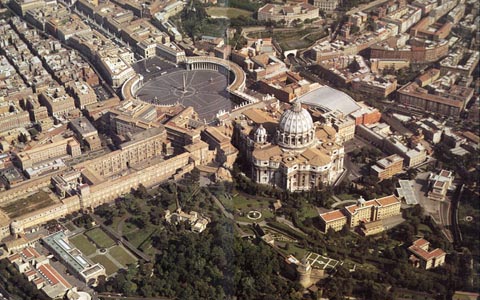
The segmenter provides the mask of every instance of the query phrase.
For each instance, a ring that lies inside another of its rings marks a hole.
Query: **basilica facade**
[[[289,108],[284,110],[281,114],[277,111],[269,109],[249,109],[234,121],[234,131],[233,142],[246,158],[251,170],[250,175],[251,179],[258,183],[270,185],[292,191],[305,191],[317,189],[325,185],[332,185],[343,172],[344,150],[342,139],[338,138],[336,132],[332,127],[318,123],[314,123],[309,112],[298,101]]]

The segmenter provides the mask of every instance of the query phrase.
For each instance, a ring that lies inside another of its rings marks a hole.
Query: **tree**
[[[148,198],[149,195],[147,190],[146,187],[142,184],[140,184],[134,194],[135,196],[139,198],[144,199]]]

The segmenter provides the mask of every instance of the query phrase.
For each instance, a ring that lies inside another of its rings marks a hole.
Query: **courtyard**
[[[132,254],[122,245],[117,245],[114,240],[109,237],[101,228],[97,227],[88,231],[81,233],[69,238],[69,241],[77,248],[88,258],[94,262],[102,264],[105,267],[107,276],[115,275],[119,269],[124,269],[128,267],[128,265],[133,264],[137,261],[136,257]]]
[[[48,192],[41,190],[37,192],[28,196],[28,197],[16,200],[17,201],[9,202],[0,208],[12,219],[19,216],[41,209],[49,206],[54,204],[55,202]]]

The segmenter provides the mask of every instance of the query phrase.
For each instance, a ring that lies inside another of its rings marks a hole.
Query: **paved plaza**
[[[218,72],[209,70],[179,70],[177,71],[161,75],[147,80],[137,93],[138,98],[151,103],[159,105],[166,105],[178,103],[186,106],[192,106],[198,113],[201,120],[211,121],[220,110],[230,111],[232,107],[229,94],[226,90],[228,79],[226,76]]]

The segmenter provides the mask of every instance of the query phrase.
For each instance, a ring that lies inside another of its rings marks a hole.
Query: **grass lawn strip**
[[[130,223],[125,222],[125,225],[129,224],[129,232],[127,233],[126,234],[124,230],[124,237],[133,245],[138,248],[145,240],[149,238],[153,231],[155,231],[155,227],[147,226],[146,228],[142,229],[137,228],[137,227]]]
[[[93,229],[86,232],[85,235],[86,235],[100,248],[108,248],[114,246],[115,244],[114,240],[113,240],[101,229],[97,227]]]
[[[110,259],[103,255],[98,255],[93,257],[92,256],[91,260],[96,263],[99,263],[104,266],[106,270],[107,276],[109,276],[113,274],[118,271],[119,268],[113,263]]]
[[[126,267],[129,264],[134,264],[136,261],[136,259],[120,246],[114,246],[113,248],[109,249],[109,254],[121,264]]]
[[[208,15],[212,17],[237,18],[235,17],[243,16],[248,17],[252,15],[252,13],[246,10],[236,8],[220,7],[210,7],[206,9]]]
[[[69,231],[73,231],[77,229],[77,227],[71,222],[67,223],[66,222],[65,226]]]
[[[72,244],[82,252],[85,256],[89,256],[94,253],[95,253],[97,249],[94,244],[90,242],[86,236],[82,234],[80,234],[69,239]]]

